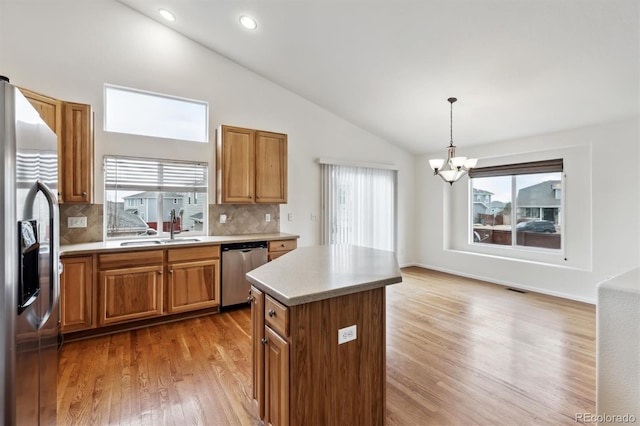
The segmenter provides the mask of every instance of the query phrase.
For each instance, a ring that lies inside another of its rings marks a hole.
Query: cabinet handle
[[[168,271],[171,275],[173,272],[173,270],[168,270]]]
[[[271,317],[274,317],[276,314],[275,310],[272,309],[268,311],[268,315]]]
[[[268,340],[266,338],[262,338],[261,341],[262,344],[265,345],[267,344]]]
[[[87,192],[82,192],[82,197],[85,198],[87,197]]]
[[[254,300],[252,296],[248,296],[247,301],[248,304],[251,304],[253,301]]]

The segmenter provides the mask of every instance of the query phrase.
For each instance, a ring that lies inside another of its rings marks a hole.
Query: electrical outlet
[[[87,218],[85,217],[68,217],[68,225],[67,223],[68,228],[86,228],[87,226]]]
[[[312,212],[310,215],[310,220],[313,221],[317,221],[317,215],[313,214]]]
[[[357,336],[357,327],[354,323],[354,325],[348,327],[342,328],[338,330],[338,344],[342,344],[351,341],[356,340]]]
[[[227,215],[223,214],[222,214],[219,216],[219,220],[221,224],[222,224],[226,223],[227,219]]]
[[[293,221],[293,213],[288,213],[288,221]]]
[[[265,220],[266,222],[270,222],[271,220],[271,215],[267,213],[266,215],[265,213]]]

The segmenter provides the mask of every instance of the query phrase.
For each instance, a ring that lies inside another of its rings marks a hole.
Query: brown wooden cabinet
[[[205,308],[218,306],[220,302],[220,260],[220,246],[205,246],[203,247],[181,248],[168,250],[167,257],[167,271],[168,313],[182,312]]]
[[[152,251],[126,252],[99,255],[98,260],[100,270],[98,286],[98,306],[99,312],[98,325],[106,325],[155,316],[162,314],[163,294],[163,250],[154,250]]]
[[[69,332],[89,329],[95,326],[93,311],[93,299],[92,295],[93,271],[92,266],[93,260],[93,256],[81,256],[77,257],[61,258],[63,269],[60,279],[61,332]]]
[[[58,138],[58,194],[60,202],[85,203],[91,203],[93,194],[93,137],[91,105],[67,102],[52,98],[21,88],[23,94],[35,108],[45,122],[56,134]]]
[[[265,425],[284,426],[289,425],[289,405],[290,401],[289,388],[290,383],[289,378],[290,370],[289,359],[290,355],[289,336],[289,309],[258,289],[252,286],[251,290],[252,308],[253,390],[252,395],[258,406],[259,415]]]
[[[93,146],[91,106],[77,103],[64,102],[63,142],[59,151],[62,162],[62,167],[60,177],[61,191],[64,202],[90,203],[92,199],[93,177]]]
[[[265,425],[353,424],[384,425],[385,401],[385,291],[384,287],[287,307],[268,294],[253,288],[252,320],[253,364],[253,397],[258,402],[259,414]],[[338,341],[340,329],[356,326],[357,339],[342,344]],[[259,309],[262,302],[264,309]]]
[[[251,309],[252,331],[252,371],[253,375],[252,386],[252,398],[257,404],[258,414],[261,419],[264,418],[265,408],[264,409],[265,394],[264,380],[265,376],[265,346],[263,343],[265,336],[264,314],[265,298],[263,293],[252,285],[251,290]]]
[[[268,242],[268,262],[287,253],[297,248],[297,239],[291,239],[289,240],[277,240]]]
[[[282,134],[222,125],[217,132],[216,161],[217,183],[217,203],[228,203],[287,203],[287,135]]]
[[[289,365],[289,343],[269,327],[265,325],[265,338],[266,342],[265,355],[265,408],[264,421],[265,425],[282,426],[289,426]]]

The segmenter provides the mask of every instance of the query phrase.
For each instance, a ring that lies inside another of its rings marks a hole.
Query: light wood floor
[[[575,413],[595,413],[595,306],[532,293],[522,294],[510,291],[503,287],[418,268],[403,269],[404,283],[387,287],[387,425],[483,425],[574,424]],[[251,403],[250,310],[241,310],[65,344],[60,354],[58,389],[58,424],[207,425],[259,425]]]

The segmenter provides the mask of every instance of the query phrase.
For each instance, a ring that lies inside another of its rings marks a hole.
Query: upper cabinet
[[[58,140],[59,165],[58,170],[58,197],[60,202],[75,203],[91,203],[93,194],[93,139],[91,106],[83,104],[62,101],[52,98],[21,88],[21,91],[39,113],[44,122],[56,133]]]
[[[93,177],[93,143],[91,106],[83,104],[64,102],[63,143],[59,152],[63,166],[59,179],[61,186],[62,198],[64,202],[90,203],[92,199]]]
[[[222,204],[265,203],[287,203],[287,135],[283,134],[226,126],[219,126],[217,133],[217,152],[216,159],[217,181],[217,202]]]

